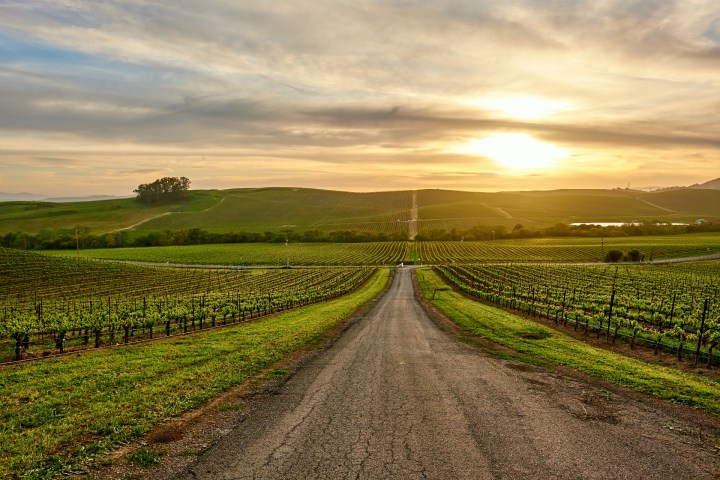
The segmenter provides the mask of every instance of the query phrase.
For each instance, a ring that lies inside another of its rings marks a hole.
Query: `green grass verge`
[[[434,297],[431,303],[450,319],[466,331],[495,343],[510,348],[512,352],[500,351],[499,356],[542,365],[564,365],[613,383],[629,387],[662,399],[670,400],[699,408],[716,415],[720,415],[720,384],[706,377],[652,364],[594,347],[557,331],[501,309],[473,301],[452,290],[435,290],[444,283],[432,270],[422,269],[416,271],[421,288],[428,299]]]
[[[146,433],[155,423],[195,408],[220,393],[251,378],[299,348],[316,343],[322,335],[382,291],[389,276],[389,270],[380,270],[364,285],[353,293],[332,301],[277,315],[235,327],[137,346],[106,350],[0,369],[0,419],[0,478],[38,479],[78,470],[95,456],[132,437]]]
[[[408,264],[419,263],[419,256],[418,251],[417,242],[411,241],[413,242],[407,242],[407,248],[404,256],[403,261]]]

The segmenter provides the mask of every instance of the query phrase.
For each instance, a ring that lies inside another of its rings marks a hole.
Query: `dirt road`
[[[414,298],[410,269],[401,269],[385,297],[360,321],[352,326],[338,341],[290,379],[280,390],[246,415],[242,423],[205,454],[180,479],[347,479],[424,479],[609,479],[720,478],[720,457],[708,430],[657,406],[531,366],[489,358],[438,329]]]

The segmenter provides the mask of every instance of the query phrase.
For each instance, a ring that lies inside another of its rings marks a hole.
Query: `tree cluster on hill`
[[[185,177],[164,177],[151,183],[139,185],[133,192],[137,194],[137,198],[147,205],[152,205],[177,201],[184,199],[189,188],[190,184],[190,180]]]

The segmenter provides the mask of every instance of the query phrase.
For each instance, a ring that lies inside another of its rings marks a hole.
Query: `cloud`
[[[608,147],[621,145],[650,148],[663,148],[669,145],[708,148],[720,148],[720,139],[713,133],[691,135],[673,131],[675,126],[663,120],[652,124],[626,123],[612,124],[600,127],[586,126],[578,122],[574,124],[540,123],[508,120],[489,117],[471,117],[469,111],[449,113],[442,111],[437,112],[415,111],[394,107],[390,110],[361,108],[334,108],[305,114],[317,118],[328,124],[337,124],[359,128],[376,128],[404,132],[413,132],[415,139],[422,137],[439,139],[458,134],[466,135],[472,132],[515,131],[532,132],[545,139],[560,143],[570,143],[590,145],[602,144]]]
[[[69,158],[47,157],[34,157],[31,159],[34,165],[41,166],[49,166],[53,167],[62,166],[73,166],[81,164],[78,160]]]
[[[717,74],[720,58],[720,5],[711,0],[694,0],[691,7],[678,0],[512,0],[507,2],[458,0],[431,2],[302,0],[286,3],[181,0],[166,4],[144,0],[98,0],[91,3],[66,0],[3,3],[0,23],[0,162],[36,169],[91,166],[100,171],[126,172],[128,182],[143,174],[200,167],[228,172],[262,159],[266,167],[252,166],[255,177],[291,181],[288,172],[312,182],[344,177],[334,167],[354,172],[383,166],[409,182],[426,179],[399,172],[415,165],[438,181],[446,168],[453,179],[460,182],[460,171],[482,175],[493,166],[486,159],[446,154],[447,146],[498,132],[518,132],[571,149],[584,173],[608,164],[631,171],[640,160],[655,156],[672,164],[702,154],[708,168],[720,168],[717,114],[720,83]],[[529,96],[559,100],[573,107],[555,116],[531,122],[501,116],[472,102],[475,98]],[[502,175],[482,177],[501,186]],[[658,179],[670,167],[658,162]],[[372,175],[356,176],[372,182]]]

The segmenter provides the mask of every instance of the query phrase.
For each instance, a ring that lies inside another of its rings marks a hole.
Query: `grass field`
[[[410,192],[389,192],[359,193],[304,189],[276,189],[251,190],[229,194],[213,207],[203,212],[178,213],[156,218],[137,227],[141,230],[159,230],[188,228],[188,225],[210,231],[239,231],[258,232],[294,229],[299,231],[316,230],[325,231],[351,229],[392,233],[406,227],[405,221],[410,219]]]
[[[568,366],[609,382],[626,386],[656,397],[686,404],[699,408],[716,415],[720,415],[720,384],[710,378],[652,364],[594,347],[527,319],[498,308],[485,305],[471,300],[447,288],[439,277],[429,269],[416,270],[420,285],[426,297],[432,298],[431,303],[469,334],[509,348],[511,352],[499,349],[494,350],[495,354],[503,357],[546,366]]]
[[[82,471],[82,466],[98,455],[134,436],[144,434],[155,424],[167,418],[195,408],[214,396],[251,378],[297,349],[314,345],[322,335],[380,292],[387,282],[389,270],[381,270],[362,287],[353,293],[335,300],[233,327],[144,345],[105,350],[29,364],[0,368],[0,397],[3,403],[0,437],[0,478],[41,479],[65,473]]]
[[[676,222],[694,222],[697,218],[706,216],[715,217],[720,210],[720,191],[710,190],[681,190],[670,192],[642,192],[630,190],[572,190],[517,192],[465,192],[438,190],[420,190],[418,194],[420,228],[466,229],[478,224],[513,226],[518,223],[530,228],[548,226],[557,223],[596,222],[634,222],[646,220],[656,220]]]
[[[290,229],[300,232],[315,230],[323,231],[346,230],[392,233],[406,231],[412,215],[412,191],[362,193],[296,188],[259,188],[226,190],[192,191],[188,200],[177,204],[147,207],[133,199],[127,199],[64,203],[32,202],[0,202],[0,235],[12,232],[34,233],[49,228],[54,230],[84,228],[95,234],[127,229],[138,235],[152,231],[198,228],[213,232],[260,232]],[[644,192],[629,190],[574,190],[515,192],[465,192],[442,190],[421,190],[417,192],[419,229],[467,229],[479,224],[513,226],[519,223],[529,228],[549,227],[557,223],[662,221],[691,223],[701,217],[720,217],[720,190],[686,189],[666,192]]]
[[[88,228],[92,233],[103,233],[131,227],[150,218],[174,212],[202,211],[217,203],[226,194],[212,191],[193,191],[186,202],[179,204],[165,205],[149,207],[132,198],[83,202],[56,203],[46,202],[0,202],[0,234],[19,231],[27,233],[35,233],[44,229],[73,229],[77,226]]]

